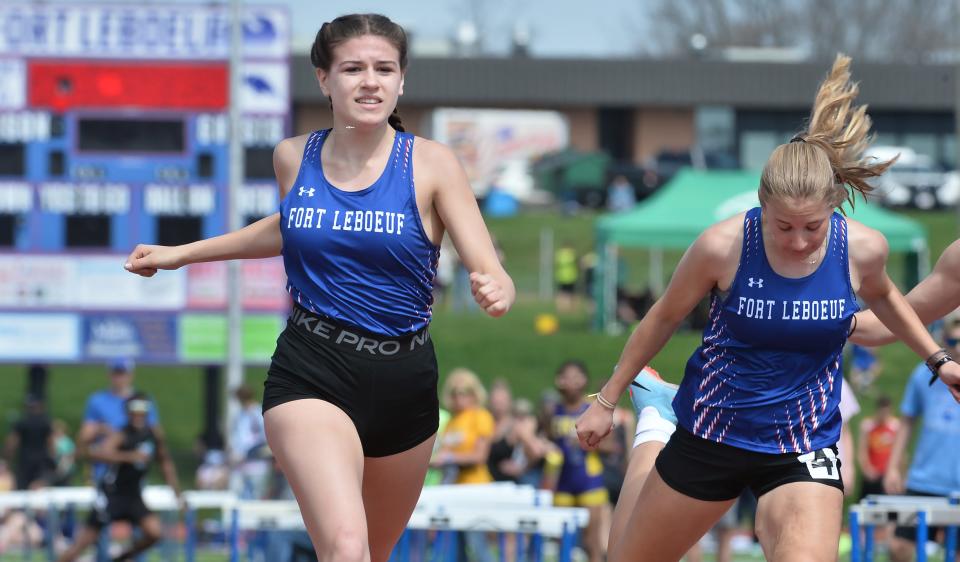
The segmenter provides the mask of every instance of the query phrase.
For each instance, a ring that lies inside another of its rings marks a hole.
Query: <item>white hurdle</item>
[[[850,532],[852,540],[851,562],[872,562],[874,541],[873,532],[876,525],[892,523],[902,526],[917,526],[916,546],[917,550],[916,562],[926,562],[926,543],[929,536],[929,526],[946,526],[945,560],[952,560],[957,551],[957,535],[960,524],[960,494],[947,497],[871,495],[850,508]],[[860,533],[861,526],[864,530],[864,538],[861,546]]]
[[[511,483],[495,483],[480,485],[445,485],[428,487],[423,490],[405,532],[392,557],[392,562],[410,562],[412,546],[429,530],[434,538],[431,545],[432,557],[421,562],[442,562],[455,559],[458,531],[480,531],[500,534],[501,554],[503,559],[504,536],[508,533],[531,538],[528,552],[526,540],[517,540],[518,560],[542,561],[543,539],[558,539],[560,543],[560,562],[569,562],[578,531],[589,522],[587,509],[554,507],[551,492]],[[238,500],[234,494],[224,491],[184,491],[187,533],[184,548],[185,562],[194,561],[196,546],[195,509],[220,509],[230,547],[230,562],[240,562],[240,531],[305,531],[298,505],[293,501],[256,501]],[[52,534],[59,528],[60,512],[69,509],[90,509],[97,495],[93,487],[64,487],[0,493],[0,509],[23,509],[29,512],[44,511],[48,512],[48,559],[54,559]],[[171,513],[180,508],[172,491],[168,486],[147,486],[143,493],[145,505],[157,513]]]
[[[455,559],[457,531],[478,531],[498,533],[502,536],[507,533],[531,537],[530,558],[536,561],[542,560],[542,542],[544,538],[560,540],[560,562],[569,562],[577,533],[590,519],[585,508],[560,508],[552,506],[552,493],[506,482],[486,485],[446,485],[424,488],[405,531],[391,557],[392,562],[408,562],[411,558],[411,543],[416,542],[413,532],[434,531],[430,562],[439,562]],[[240,562],[240,533],[244,531],[301,531],[305,529],[298,507],[293,501],[237,501],[224,524],[230,527],[231,562]],[[527,559],[526,540],[517,540],[518,560]],[[505,555],[501,538],[501,559]],[[426,561],[426,553],[417,558]],[[426,544],[424,540],[421,544],[426,551]]]

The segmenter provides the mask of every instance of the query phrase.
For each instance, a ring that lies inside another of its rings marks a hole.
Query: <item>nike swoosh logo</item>
[[[636,386],[644,390],[645,390],[649,391],[650,389],[635,381],[633,381],[630,383],[634,386]]]

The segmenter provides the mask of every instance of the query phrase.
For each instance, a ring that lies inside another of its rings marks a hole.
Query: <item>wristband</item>
[[[611,410],[615,410],[616,405],[605,398],[600,392],[588,396],[596,399],[599,404],[607,409]]]
[[[932,374],[929,385],[933,385],[939,377],[939,370],[944,364],[953,360],[952,356],[944,349],[940,349],[925,360],[926,365]]]

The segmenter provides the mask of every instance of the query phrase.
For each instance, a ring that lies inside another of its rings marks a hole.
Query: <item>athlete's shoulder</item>
[[[443,143],[433,140],[418,136],[413,136],[414,140],[414,155],[424,160],[428,160],[433,164],[440,166],[459,165],[459,161],[456,155],[452,149]]]
[[[866,270],[873,266],[883,267],[889,253],[889,248],[886,238],[879,231],[851,218],[846,218],[850,257],[859,267]]]
[[[274,172],[283,197],[291,188],[299,171],[306,143],[312,133],[283,139],[276,145],[273,155]]]
[[[694,243],[695,251],[703,257],[722,262],[732,259],[739,259],[743,236],[743,228],[745,213],[739,213],[733,216],[715,223],[702,232]]]
[[[274,150],[274,163],[280,162],[286,164],[294,164],[298,163],[302,157],[306,142],[313,133],[309,133],[283,139],[276,146]]]
[[[466,180],[466,174],[456,154],[451,148],[440,142],[420,137],[414,136],[413,163],[418,186],[425,184],[440,186],[448,184],[451,180],[460,179]]]

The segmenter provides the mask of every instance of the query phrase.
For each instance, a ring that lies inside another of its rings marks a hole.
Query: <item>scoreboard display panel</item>
[[[123,260],[137,243],[176,245],[224,233],[228,225],[229,171],[229,71],[230,15],[227,6],[79,4],[66,3],[0,4],[0,333],[0,361],[84,362],[124,355],[155,362],[213,362],[225,356],[226,265],[204,263],[144,280],[122,270]],[[246,178],[235,196],[248,223],[277,211],[278,196],[272,169],[272,149],[290,130],[289,19],[284,8],[246,6],[243,15],[243,57],[240,100]],[[249,361],[266,362],[287,309],[283,264],[277,259],[243,264],[242,288],[245,317],[244,350]]]

